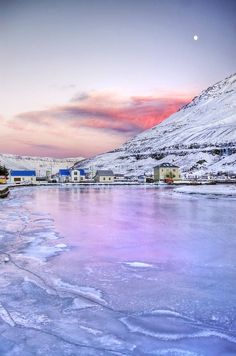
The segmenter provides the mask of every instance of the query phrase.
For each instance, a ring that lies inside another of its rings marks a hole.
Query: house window
[[[79,179],[76,177],[73,179],[76,181]]]
[[[76,172],[75,170],[74,175],[77,175],[77,171]]]
[[[104,178],[103,176],[103,180],[106,180],[105,176]]]
[[[111,177],[109,177],[109,180],[111,180]]]

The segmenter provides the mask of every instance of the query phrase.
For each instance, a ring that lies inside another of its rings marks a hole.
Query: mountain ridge
[[[111,169],[118,172],[123,172],[129,175],[138,175],[146,172],[150,172],[154,166],[165,161],[174,163],[180,166],[183,172],[193,172],[200,174],[208,172],[216,173],[220,171],[235,171],[236,163],[236,73],[211,86],[204,90],[189,103],[170,116],[165,120],[152,128],[141,133],[117,149],[80,162],[79,166]]]
[[[69,168],[83,159],[82,157],[64,158],[41,157],[35,156],[29,156],[9,154],[0,154],[0,165],[4,166],[8,169],[31,169],[36,170],[37,174],[42,176],[45,175],[48,170],[53,174],[57,173],[60,168]]]

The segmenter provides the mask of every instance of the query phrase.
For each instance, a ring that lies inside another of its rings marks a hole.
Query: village
[[[48,170],[45,175],[41,175],[37,170],[15,170],[13,169],[8,171],[5,167],[1,167],[0,182],[1,185],[14,186],[30,185],[65,184],[118,184],[145,184],[170,185],[192,185],[205,184],[228,183],[236,183],[236,173],[231,173],[211,174],[207,173],[199,177],[190,173],[185,173],[183,174],[178,166],[170,163],[163,163],[154,167],[152,174],[145,173],[139,176],[129,176],[122,173],[116,173],[109,169],[100,169],[96,170],[93,168],[79,168],[75,167],[59,169],[59,170],[56,174],[52,174]]]

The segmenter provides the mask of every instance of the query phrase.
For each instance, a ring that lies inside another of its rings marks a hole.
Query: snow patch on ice
[[[135,261],[133,262],[124,262],[124,264],[130,266],[130,267],[141,268],[146,268],[155,267],[151,264],[150,264],[142,262]]]
[[[1,319],[7,323],[7,324],[11,326],[15,326],[15,322],[14,321],[11,317],[7,310],[5,309],[1,303],[0,304],[0,315]]]
[[[113,335],[109,334],[105,335],[104,335],[98,338],[97,339],[98,343],[99,341],[103,347],[107,347],[111,348],[118,350],[122,350],[124,347],[126,350],[133,351],[136,347],[136,345],[134,345],[124,341],[124,340],[117,337]]]
[[[85,297],[86,298],[91,298],[91,302],[93,299],[96,303],[96,301],[100,302],[104,304],[108,304],[107,303],[103,297],[103,295],[102,291],[92,287],[82,286],[80,286],[72,284],[65,282],[60,279],[55,279],[57,280],[54,280],[55,285],[61,289],[61,290],[73,293],[77,293],[81,296]]]
[[[102,331],[97,329],[92,328],[80,325],[79,324],[79,328],[87,332],[96,336],[98,335],[102,335]]]
[[[167,348],[169,349],[164,349],[158,350],[156,355],[164,355],[171,356],[169,355],[176,356],[199,356],[199,353],[197,353],[181,349],[173,348]]]
[[[94,304],[92,303],[90,303],[81,299],[77,298],[76,297],[73,301],[73,303],[71,307],[70,308],[70,309],[77,310],[89,308],[94,307]]]
[[[51,257],[56,255],[57,254],[66,250],[67,249],[67,245],[63,244],[58,244],[53,246],[41,245],[39,241],[35,241],[35,240],[30,243],[30,244],[24,251],[24,255],[25,255],[32,258],[37,259],[44,261]]]
[[[127,318],[120,318],[121,322],[127,327],[130,332],[143,334],[144,335],[153,337],[163,341],[176,341],[184,339],[201,338],[217,337],[228,341],[232,343],[236,343],[236,337],[220,332],[213,330],[203,330],[190,333],[167,333],[154,331],[147,328],[144,328],[138,325],[137,323],[127,320]]]
[[[67,248],[67,245],[62,243],[55,245],[56,248],[62,249]]]
[[[223,185],[210,185],[190,186],[186,186],[175,188],[174,191],[178,193],[191,194],[211,195],[220,196],[225,196],[236,197],[236,185],[230,184],[232,185],[227,185],[221,184]]]
[[[172,310],[160,309],[156,310],[153,310],[151,313],[151,314],[156,315],[167,316],[171,317],[175,317],[191,321],[195,321],[193,319],[189,317]]]
[[[17,311],[10,312],[13,319],[16,324],[19,324],[25,327],[29,327],[42,326],[49,323],[50,321],[50,320],[47,315],[43,314],[35,314],[33,313],[29,315],[24,315]]]

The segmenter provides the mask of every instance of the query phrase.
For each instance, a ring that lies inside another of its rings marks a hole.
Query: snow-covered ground
[[[175,193],[173,189],[136,187],[77,187],[62,186],[14,189],[9,199],[0,201],[0,355],[14,356],[53,355],[156,355],[199,356],[232,355],[236,353],[236,303],[235,286],[236,270],[235,253],[236,247],[235,202],[232,198],[205,199],[201,196],[191,197]]]
[[[45,176],[48,171],[53,174],[57,173],[59,169],[64,168],[69,168],[75,164],[83,159],[82,157],[66,158],[59,159],[61,158],[42,157],[24,156],[8,154],[0,154],[0,165],[4,166],[8,169],[23,169],[36,170],[38,176]]]

